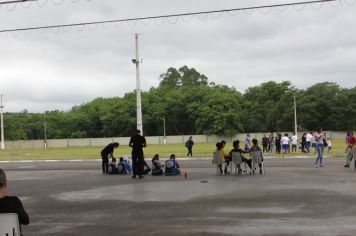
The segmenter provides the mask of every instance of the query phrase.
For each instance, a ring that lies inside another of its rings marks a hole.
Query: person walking
[[[105,173],[103,174],[108,173],[109,159],[109,158],[113,158],[113,155],[114,149],[119,147],[119,143],[118,142],[114,142],[109,144],[103,149],[102,149],[101,153],[102,161],[102,172]]]
[[[7,191],[8,183],[5,172],[1,169],[0,170],[0,213],[16,213],[18,216],[19,221],[20,225],[28,225],[29,223],[29,218],[28,214],[24,209],[23,205],[21,201],[18,197],[14,196],[9,196]],[[20,230],[21,232],[21,227]],[[22,236],[22,231],[21,234]]]
[[[143,148],[147,146],[146,139],[141,135],[141,131],[140,130],[136,130],[136,134],[130,138],[129,145],[132,149],[132,160],[133,170],[133,174],[132,178],[136,178],[137,174],[140,178],[145,178],[143,177],[144,159],[144,155]]]
[[[315,168],[319,167],[318,166],[318,160],[319,162],[320,167],[323,167],[323,160],[324,144],[323,140],[325,137],[322,128],[318,128],[317,132],[315,133],[314,133],[313,137],[316,143],[317,158],[315,162]]]
[[[193,157],[192,150],[194,143],[193,139],[192,141],[192,136],[188,137],[190,138],[185,142],[185,145],[188,150],[187,157],[190,155],[192,157]]]

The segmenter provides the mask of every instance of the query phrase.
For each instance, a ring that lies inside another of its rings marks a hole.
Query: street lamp
[[[141,100],[140,80],[140,77],[139,66],[142,61],[140,62],[139,58],[138,43],[138,35],[140,35],[136,33],[135,36],[135,42],[136,58],[134,59],[132,59],[132,63],[136,65],[136,97],[137,123],[137,129],[140,130],[142,135],[143,135],[142,113]]]
[[[294,97],[294,122],[295,128],[294,126],[295,130],[295,134],[297,135],[297,120],[296,105],[296,96],[292,96]]]
[[[48,114],[47,110],[44,115],[44,149],[47,149],[47,112]]]
[[[165,116],[164,114],[162,118],[163,120],[163,134],[164,138],[163,139],[163,143],[166,144],[166,121]]]

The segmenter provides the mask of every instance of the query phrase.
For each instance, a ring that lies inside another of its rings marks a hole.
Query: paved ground
[[[356,235],[356,189],[355,184],[356,172],[343,168],[344,158],[330,158],[325,161],[326,168],[314,168],[312,164],[313,159],[266,159],[266,175],[216,176],[209,160],[197,160],[181,161],[182,170],[187,172],[188,178],[167,176],[146,176],[145,180],[132,179],[127,176],[110,176],[100,174],[100,163],[95,161],[81,162],[56,162],[0,163],[1,168],[7,170],[11,193],[20,197],[30,215],[31,224],[23,228],[25,236],[59,235],[63,236],[76,235],[96,236],[105,235],[271,235]]]

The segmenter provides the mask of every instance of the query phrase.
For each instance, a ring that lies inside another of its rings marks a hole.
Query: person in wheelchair
[[[164,170],[163,172],[164,165],[160,162],[159,158],[159,154],[155,154],[153,158],[152,159],[152,166],[151,175],[163,175]]]
[[[171,154],[170,158],[165,163],[165,175],[179,175],[181,174],[180,167],[177,161],[176,162],[176,158],[175,154]]]
[[[264,160],[262,152],[262,150],[259,146],[258,144],[258,140],[257,139],[253,139],[252,142],[253,144],[249,151],[254,154],[257,155],[258,160],[257,160],[260,171],[258,172],[261,174],[263,174],[262,168],[262,164]],[[252,167],[255,168],[255,166]]]
[[[233,140],[233,148],[229,153],[230,158],[232,159],[232,153],[235,152],[239,153],[240,154],[242,163],[246,163],[250,169],[251,172],[252,168],[252,160],[245,157],[244,154],[249,153],[250,153],[250,150],[245,151],[240,148],[240,142],[239,140],[235,140],[234,142]],[[242,172],[241,164],[237,164],[238,172],[240,175]]]

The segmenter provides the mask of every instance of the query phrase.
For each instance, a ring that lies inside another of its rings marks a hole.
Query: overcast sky
[[[98,97],[108,97],[121,96],[136,89],[135,67],[131,60],[135,55],[134,33],[140,33],[139,42],[140,57],[144,59],[141,68],[141,86],[144,91],[159,85],[159,75],[165,72],[170,67],[178,68],[184,65],[194,68],[207,76],[210,82],[232,86],[242,92],[249,87],[271,80],[279,82],[287,80],[300,89],[304,89],[316,83],[327,81],[338,83],[341,87],[350,88],[356,86],[356,0],[342,0],[329,4],[299,7],[277,8],[270,10],[233,12],[237,14],[225,14],[204,15],[197,17],[172,18],[168,20],[162,20],[102,25],[97,27],[73,28],[62,30],[32,31],[25,33],[0,35],[0,91],[4,96],[5,112],[18,112],[26,109],[30,112],[43,112],[47,110],[58,110],[67,111],[74,106],[89,102]],[[62,0],[49,0],[47,5],[40,7],[34,4],[28,8],[0,5],[0,30],[7,29],[61,24],[151,16],[244,7],[292,2],[288,0],[154,0],[147,1],[131,0],[80,0],[76,3],[66,0],[60,5],[55,5]]]

